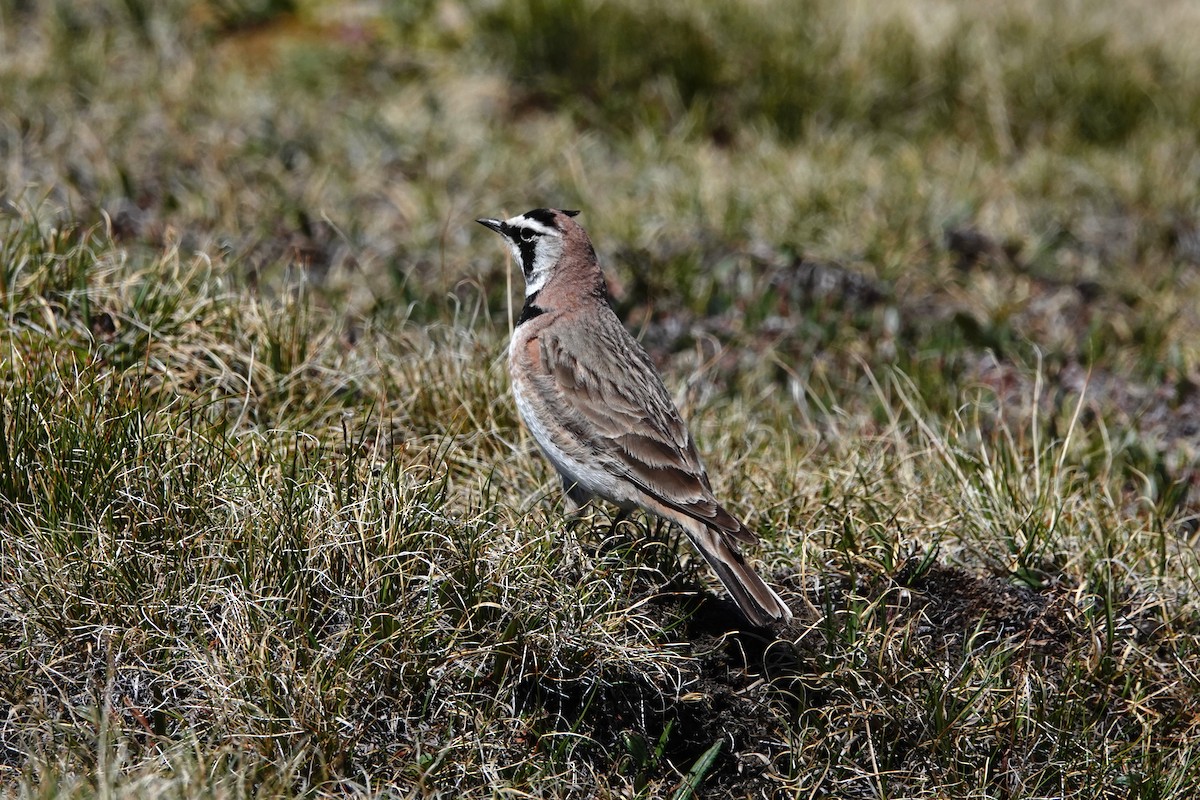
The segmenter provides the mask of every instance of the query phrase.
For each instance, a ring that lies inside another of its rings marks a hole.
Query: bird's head
[[[483,218],[476,221],[500,234],[509,246],[514,258],[521,267],[525,280],[527,297],[536,294],[551,276],[558,264],[562,261],[566,249],[576,237],[586,242],[586,235],[572,219],[579,211],[538,208],[506,220]],[[590,252],[590,243],[586,246]]]

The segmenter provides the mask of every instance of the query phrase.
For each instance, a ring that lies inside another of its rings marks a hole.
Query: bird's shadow
[[[610,514],[598,511],[592,514],[577,516],[574,521],[574,530],[581,547],[593,557],[637,563],[646,567],[646,578],[634,589],[647,597],[647,605],[676,638],[719,648],[728,652],[730,665],[762,678],[774,674],[803,672],[808,661],[799,642],[804,625],[800,621],[764,626],[752,625],[731,599],[713,592],[703,582],[697,569],[680,569],[685,533],[677,526],[648,515]]]

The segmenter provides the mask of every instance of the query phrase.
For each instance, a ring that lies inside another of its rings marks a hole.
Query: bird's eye
[[[532,229],[526,228],[522,228],[519,232],[518,236],[522,241],[527,242],[532,241],[535,237],[535,233]]]

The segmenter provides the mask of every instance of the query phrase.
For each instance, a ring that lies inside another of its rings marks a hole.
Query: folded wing
[[[590,342],[573,339],[574,326],[558,326],[559,334],[544,330],[538,338],[540,368],[531,385],[546,406],[557,410],[569,433],[605,462],[606,469],[660,504],[739,540],[750,542],[756,538],[716,501],[692,438],[645,351],[626,332],[615,317],[599,330],[581,330]]]

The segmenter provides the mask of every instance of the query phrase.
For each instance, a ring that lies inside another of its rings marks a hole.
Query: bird
[[[568,500],[579,508],[596,496],[616,505],[625,513],[638,508],[680,526],[715,573],[747,621],[758,628],[788,621],[793,615],[784,601],[746,562],[737,545],[756,542],[757,536],[717,501],[694,440],[646,350],[627,331],[610,304],[608,287],[589,235],[574,219],[579,211],[538,208],[508,219],[481,218],[476,221],[503,237],[525,277],[525,300],[509,345],[508,359],[512,392],[523,423],[559,475]]]

